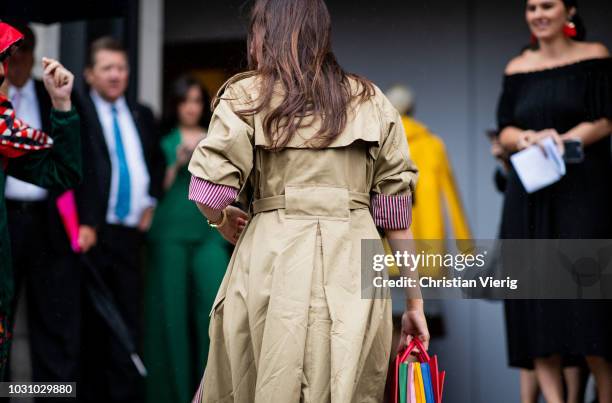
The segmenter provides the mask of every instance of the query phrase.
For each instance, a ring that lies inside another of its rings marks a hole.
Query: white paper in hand
[[[511,161],[523,185],[528,193],[533,193],[558,181],[565,175],[566,171],[565,163],[554,142],[551,138],[547,138],[542,142],[542,146],[534,145],[526,149],[511,156]]]

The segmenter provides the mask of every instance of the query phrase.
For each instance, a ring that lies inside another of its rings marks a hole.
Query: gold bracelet
[[[226,209],[223,209],[222,212],[222,217],[220,222],[216,223],[211,222],[209,218],[208,221],[208,225],[211,227],[215,228],[219,228],[223,226],[226,222],[227,220],[227,216]]]

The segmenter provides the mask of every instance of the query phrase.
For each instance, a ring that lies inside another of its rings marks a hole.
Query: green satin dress
[[[6,176],[9,175],[51,190],[58,191],[71,188],[77,185],[82,179],[82,160],[80,140],[80,126],[78,113],[74,109],[68,112],[52,111],[51,116],[51,131],[50,135],[54,141],[53,147],[48,150],[33,152],[20,157],[8,160],[5,170],[0,168],[0,381],[4,378],[5,365],[9,350],[12,330],[12,314],[11,310],[14,294],[14,288],[11,261],[10,243],[7,225],[7,216],[4,196]],[[32,253],[39,252],[32,249]]]
[[[175,182],[158,205],[149,235],[147,277],[145,293],[145,363],[149,372],[146,390],[148,403],[189,402],[196,391],[205,366],[209,347],[208,331],[210,310],[229,261],[231,245],[225,241],[215,229],[209,227],[194,203],[188,200],[188,191],[191,175],[185,166],[177,174]],[[176,151],[181,141],[180,131],[176,128],[162,140],[162,148],[169,166],[176,161]]]

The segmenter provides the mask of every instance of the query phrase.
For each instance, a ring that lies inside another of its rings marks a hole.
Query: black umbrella
[[[88,270],[89,278],[87,286],[87,291],[90,298],[95,309],[104,320],[129,355],[134,365],[138,372],[142,377],[146,377],[147,371],[140,357],[137,352],[135,343],[123,318],[117,307],[112,294],[103,280],[88,254],[80,254],[81,261]]]
[[[47,24],[62,22],[108,18],[125,16],[130,7],[130,5],[134,0],[60,0],[18,0],[14,1],[4,0],[0,4],[0,18],[6,18],[26,21]]]
[[[56,203],[58,211],[63,223],[73,251],[79,255],[82,262],[87,269],[88,279],[86,288],[94,308],[105,322],[129,355],[138,373],[144,378],[147,374],[146,369],[136,349],[136,344],[117,306],[113,295],[103,279],[93,261],[87,253],[82,253],[78,242],[79,222],[75,198],[73,191],[68,191],[57,198]]]

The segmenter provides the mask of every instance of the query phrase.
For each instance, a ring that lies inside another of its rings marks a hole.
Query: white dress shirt
[[[13,86],[9,86],[9,97],[16,113],[16,117],[36,129],[42,129],[42,123],[40,113],[39,104],[33,79],[29,79],[21,89]],[[31,202],[36,201],[42,201],[46,199],[48,195],[48,191],[42,188],[9,176],[6,178],[5,197],[10,200]]]
[[[106,217],[106,222],[110,224],[118,224],[130,227],[137,227],[145,209],[156,205],[156,200],[149,195],[150,178],[144,157],[142,145],[135,122],[124,97],[117,100],[114,105],[117,109],[117,115],[130,178],[130,209],[128,214],[122,222],[115,214],[119,181],[119,175],[118,160],[115,145],[115,136],[113,127],[112,104],[103,99],[98,93],[92,90],[91,94],[103,131],[111,162],[111,186]]]

